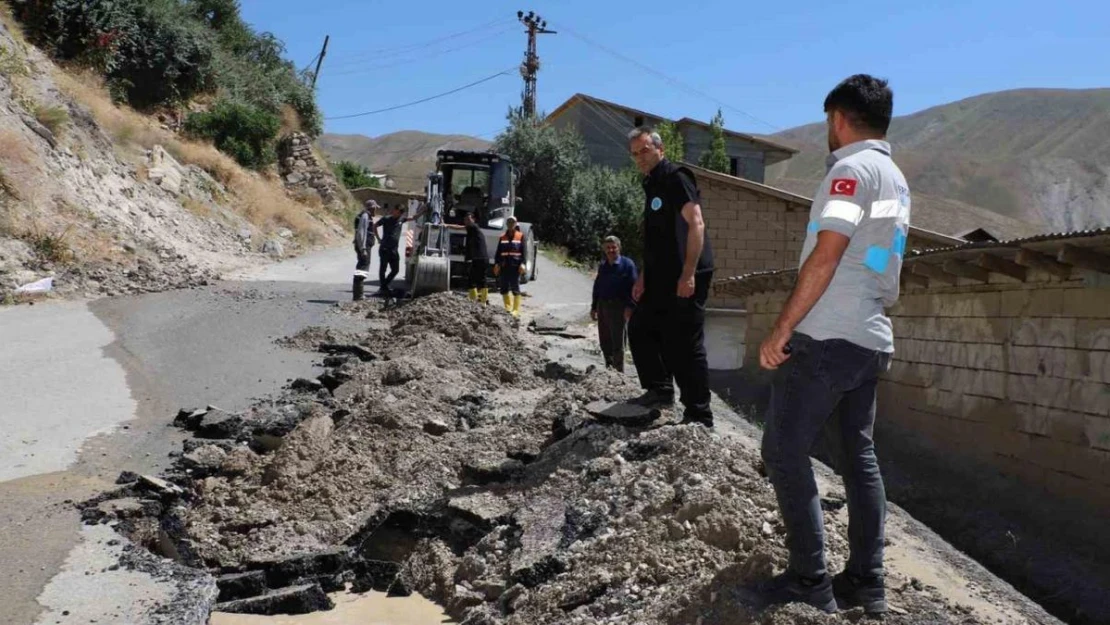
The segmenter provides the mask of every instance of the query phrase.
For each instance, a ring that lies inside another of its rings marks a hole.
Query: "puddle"
[[[335,604],[335,609],[303,615],[284,615],[264,616],[232,614],[215,612],[210,615],[209,625],[436,625],[456,623],[438,605],[416,594],[406,597],[387,597],[385,593],[371,591],[362,595],[340,592],[329,595]]]

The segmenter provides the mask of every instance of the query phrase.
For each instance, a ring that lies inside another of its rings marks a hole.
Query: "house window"
[[[734,157],[730,157],[729,162],[729,173],[731,176],[738,177],[738,173],[739,169],[738,159]]]

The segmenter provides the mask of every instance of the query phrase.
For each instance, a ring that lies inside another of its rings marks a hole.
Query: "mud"
[[[737,587],[780,571],[787,560],[774,494],[751,447],[696,425],[680,426],[671,410],[639,428],[594,419],[585,406],[637,395],[632,379],[607,370],[580,367],[573,359],[549,359],[539,341],[496,307],[473,304],[457,294],[439,294],[383,310],[374,302],[343,307],[348,314],[371,316],[366,333],[349,337],[318,330],[303,333],[292,342],[319,349],[331,364],[317,386],[301,384],[235,418],[216,440],[195,444],[166,478],[184,491],[179,495],[141,480],[105,498],[153,497],[158,505],[131,506],[120,526],[136,543],[218,576],[222,601],[238,601],[291,589],[316,597],[343,589],[429,597],[465,624],[614,623],[848,623],[862,619],[860,611],[828,615],[797,605],[755,613],[738,598]],[[918,581],[892,571],[887,578],[890,623],[986,623]],[[840,570],[846,557],[846,514],[826,515],[831,570]],[[827,497],[828,511],[842,510],[844,501]]]

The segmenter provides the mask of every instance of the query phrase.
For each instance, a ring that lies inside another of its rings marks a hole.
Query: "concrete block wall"
[[[908,290],[890,312],[896,335],[896,356],[879,389],[879,433],[917,437],[956,459],[962,456],[981,461],[1032,486],[1087,504],[1110,516],[1110,282],[1097,282],[1092,274],[1064,282],[1033,271],[1026,283],[993,275],[991,284]],[[749,297],[745,367],[758,367],[758,348],[785,302],[785,292]]]
[[[774,269],[779,269],[797,266],[808,220],[808,209],[781,199],[757,193],[704,175],[698,180],[707,232],[713,248],[716,271],[714,275],[715,279]],[[743,307],[743,299],[711,294],[708,303],[710,307],[739,309]]]

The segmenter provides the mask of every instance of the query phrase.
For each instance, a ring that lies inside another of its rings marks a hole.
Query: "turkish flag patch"
[[[830,195],[854,196],[856,192],[857,180],[853,179],[838,178],[831,181]]]

